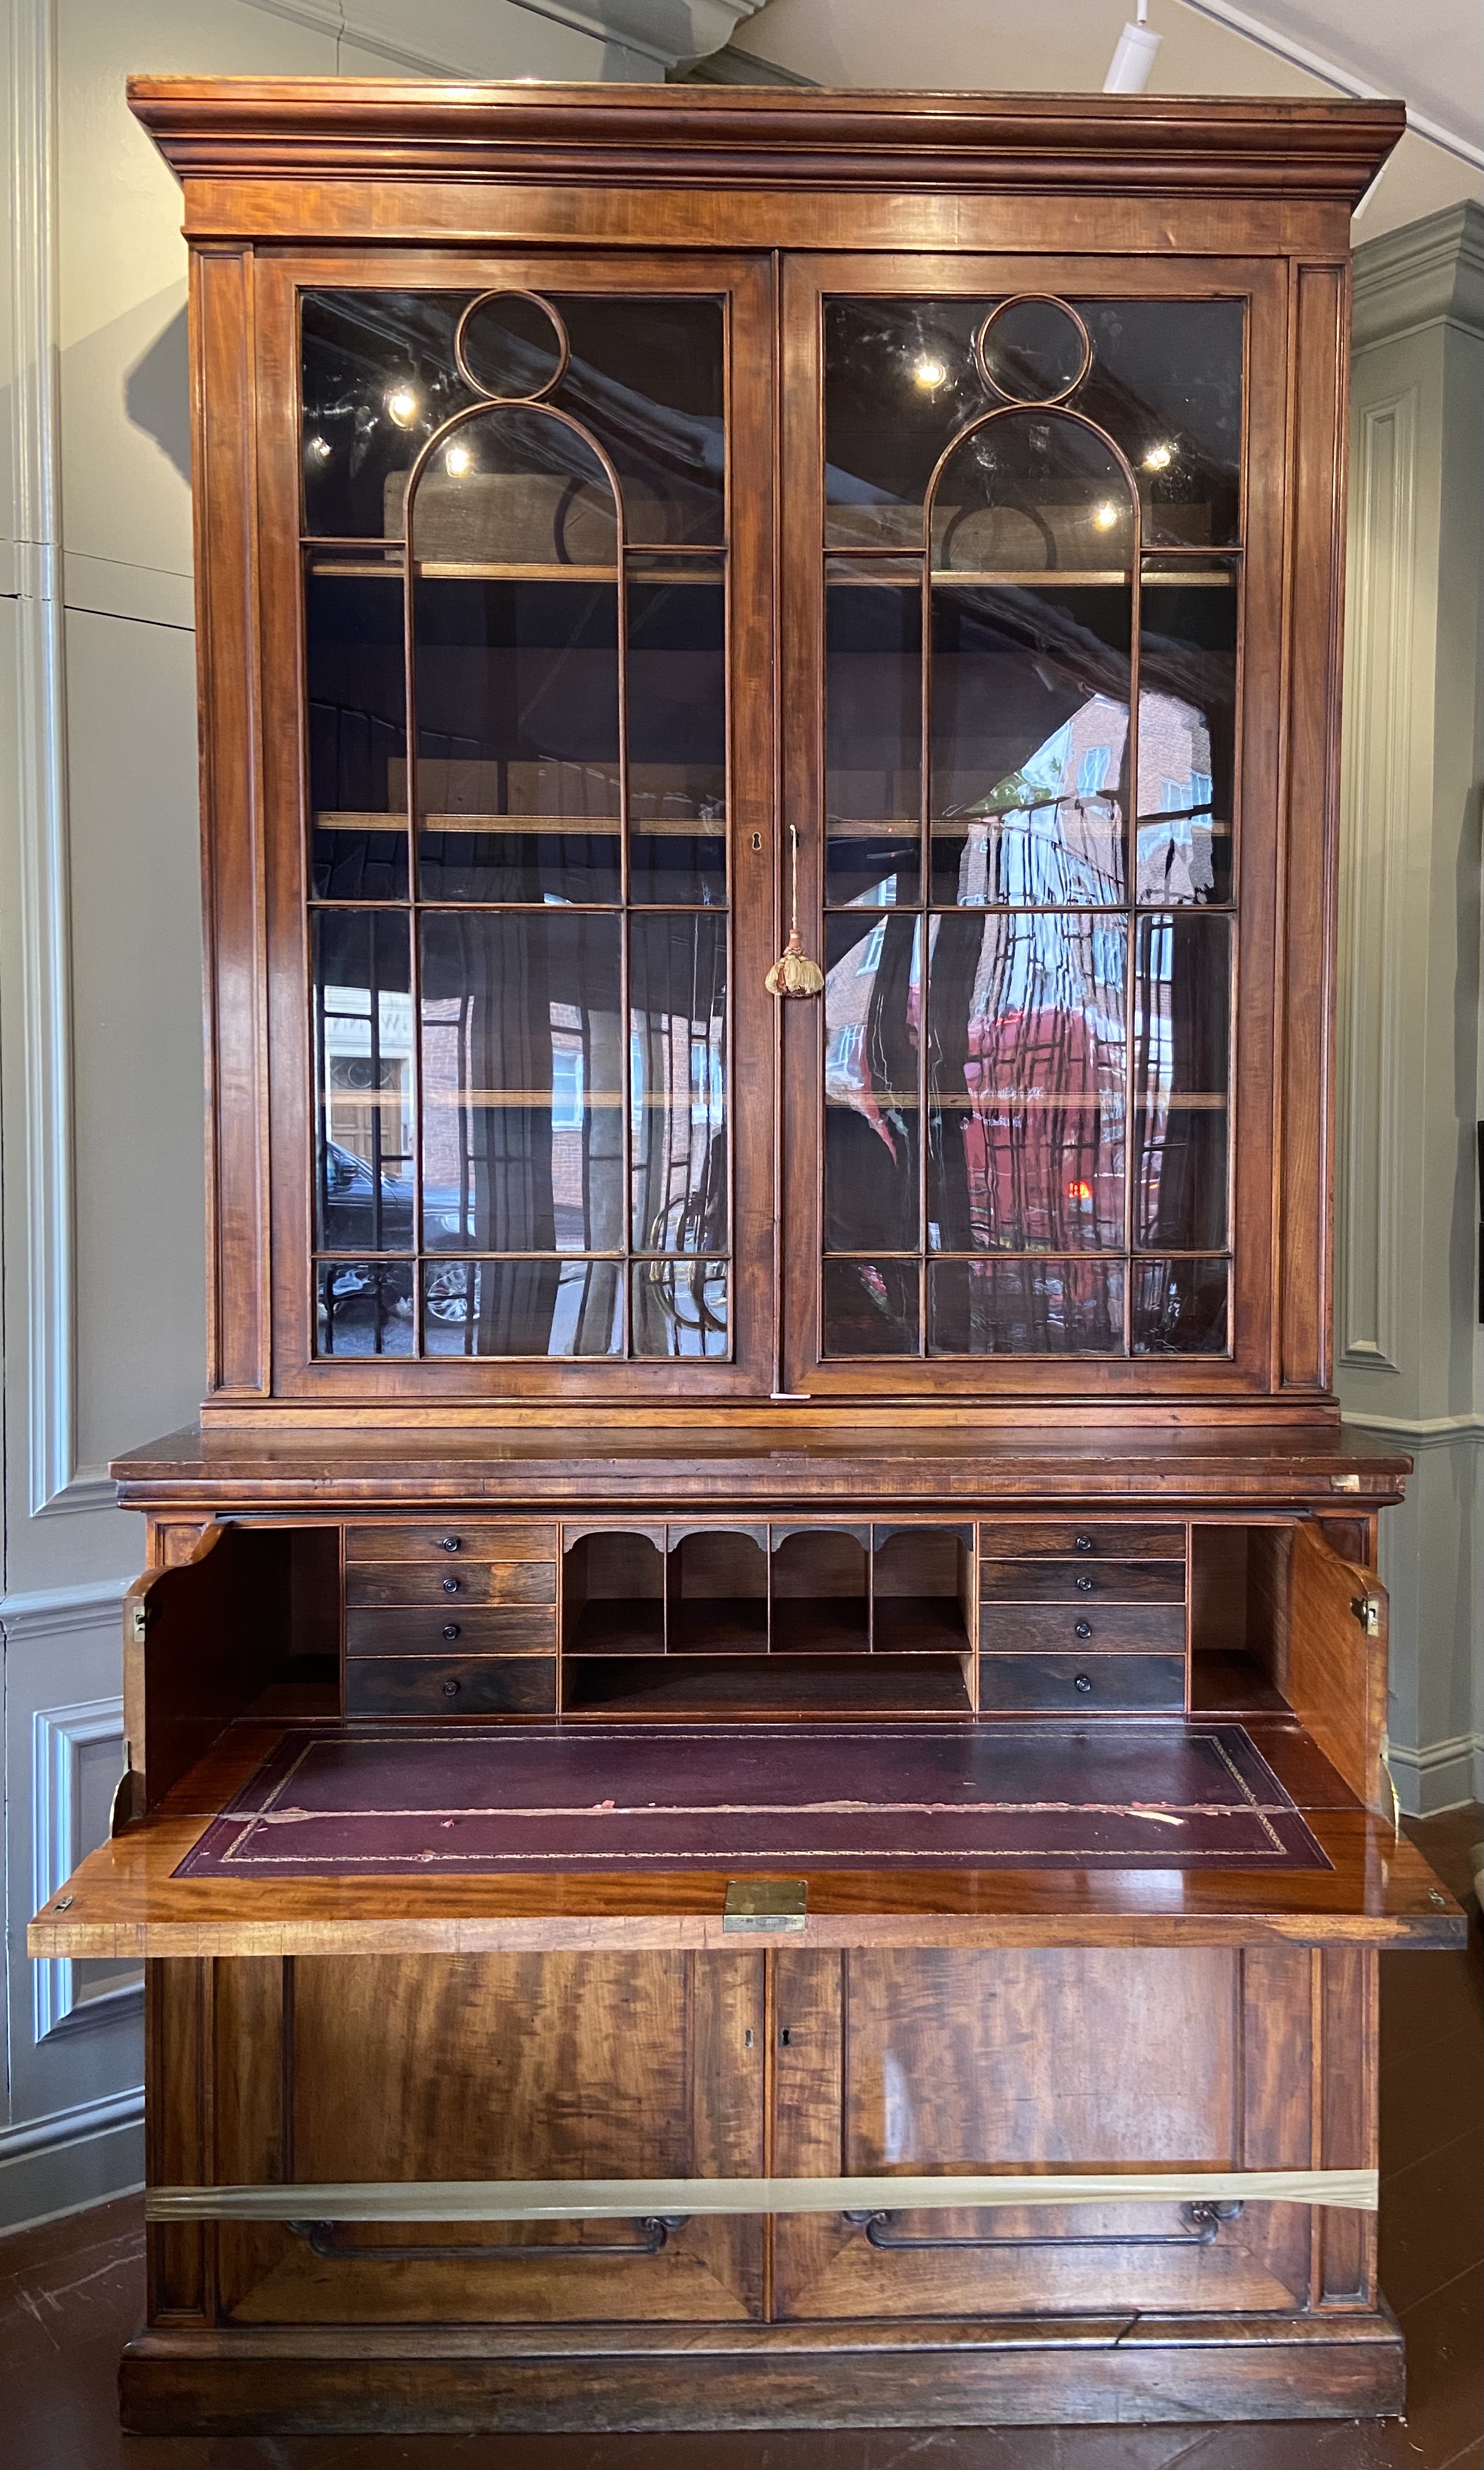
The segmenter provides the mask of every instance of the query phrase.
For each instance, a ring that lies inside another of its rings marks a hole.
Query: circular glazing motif
[[[560,383],[569,361],[569,345],[565,324],[556,311],[539,295],[522,291],[488,291],[472,302],[460,317],[454,339],[454,356],[459,372],[475,392],[489,402],[532,403],[549,396]]]
[[[996,304],[979,328],[974,343],[975,361],[986,388],[1003,402],[1046,407],[1066,402],[1083,383],[1092,364],[1093,347],[1085,323],[1074,308],[1051,294],[1022,293]]]

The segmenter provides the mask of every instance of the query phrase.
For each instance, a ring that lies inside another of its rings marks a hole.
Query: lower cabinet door
[[[420,2179],[752,2176],[763,2169],[763,1955],[752,1951],[698,1956],[671,1953],[225,1961],[215,1966],[216,2144],[218,2180],[369,2181]],[[237,2323],[735,2321],[762,2313],[766,2225],[761,2219],[602,2220],[561,2225],[322,2223],[298,2225],[220,2224],[216,2230],[220,2314]]]
[[[786,2176],[1310,2166],[1310,1965],[1307,1949],[1193,1948],[778,1952],[775,2171]],[[1311,2215],[1303,2205],[1247,2205],[1230,2220],[1188,2212],[1180,2198],[1168,2203],[779,2217],[775,2227],[774,2311],[782,2320],[1157,2310],[1289,2310],[1308,2301]]]

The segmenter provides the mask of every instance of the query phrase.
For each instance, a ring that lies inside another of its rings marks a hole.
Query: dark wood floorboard
[[[118,2434],[115,2379],[118,2351],[142,2314],[143,2235],[140,2203],[128,2199],[0,2243],[0,2463],[12,2470],[1484,2470],[1484,2151],[1479,2121],[1484,2063],[1484,1951],[1466,1854],[1484,1832],[1484,1810],[1477,1806],[1406,1829],[1474,1916],[1466,1954],[1383,1957],[1380,2094],[1382,2122],[1381,2279],[1408,2337],[1409,2410],[1404,2421],[1241,2426],[694,2435],[131,2439]]]

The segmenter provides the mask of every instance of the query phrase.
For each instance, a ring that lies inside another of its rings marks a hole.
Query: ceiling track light
[[[1103,84],[1102,92],[1110,94],[1139,94],[1145,91],[1162,37],[1148,27],[1148,0],[1137,0],[1136,22],[1125,24]]]

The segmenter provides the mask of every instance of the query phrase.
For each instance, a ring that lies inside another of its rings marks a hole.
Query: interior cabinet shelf
[[[971,1715],[971,1701],[960,1660],[950,1656],[909,1656],[799,1654],[766,1658],[718,1655],[578,1660],[568,1673],[564,1713],[570,1718],[586,1715],[694,1718],[743,1717],[772,1721],[801,1716],[832,1719]]]

